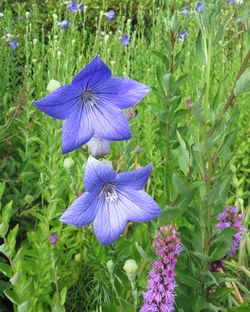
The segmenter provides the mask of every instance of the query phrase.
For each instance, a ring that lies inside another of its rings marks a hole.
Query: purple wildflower
[[[135,112],[133,108],[129,108],[131,109],[128,109],[128,118],[132,120],[132,118],[133,120],[136,116]]]
[[[115,19],[116,13],[114,10],[111,10],[103,14],[107,17],[107,18],[109,21],[113,21],[111,20]]]
[[[238,212],[238,208],[235,206],[231,208],[230,207],[226,207],[224,208],[224,212],[219,214],[218,217],[219,222],[216,226],[217,229],[220,230],[231,227],[236,229],[237,233],[232,237],[232,244],[230,249],[227,254],[228,257],[232,257],[235,253],[239,247],[242,238],[245,231],[246,230],[242,224],[242,221],[244,217],[244,215]]]
[[[195,9],[198,13],[202,12],[203,10],[203,2],[199,1],[196,6]]]
[[[125,230],[128,221],[137,222],[143,222],[148,221],[157,217],[161,214],[161,210],[157,203],[145,192],[141,191],[152,173],[152,163],[141,169],[117,174],[113,169],[90,156],[86,166],[84,178],[84,184],[86,192],[76,199],[60,218],[61,221],[67,224],[75,226],[84,226],[93,223],[94,232],[98,240],[105,245],[109,245],[115,241]]]
[[[189,13],[188,8],[185,6],[182,11],[183,16],[187,17]]]
[[[228,5],[229,4],[232,4],[236,1],[234,0],[227,0]]]
[[[184,39],[188,36],[188,32],[186,31],[182,32],[178,37],[179,41],[184,41]]]
[[[68,11],[75,12],[77,12],[77,10],[82,11],[84,6],[81,2],[81,4],[77,4],[77,2],[75,1],[71,1],[68,6]]]
[[[49,235],[49,241],[51,245],[55,245],[57,242],[58,238],[57,234],[53,234]]]
[[[188,109],[192,109],[192,105],[191,102],[190,97],[186,97],[186,104]]]
[[[18,47],[18,41],[20,40],[16,39],[12,41],[9,43],[9,44],[13,51],[15,51]]]
[[[180,240],[177,234],[177,227],[169,225],[161,226],[157,233],[153,245],[155,248],[155,252],[159,259],[153,263],[153,267],[149,274],[150,278],[148,282],[148,291],[143,295],[144,299],[144,304],[140,311],[140,312],[159,311],[166,311],[170,312],[174,311],[174,305],[175,295],[174,290],[176,286],[174,269],[176,264],[177,258],[181,251]]]
[[[94,157],[98,158],[110,153],[110,141],[105,140],[98,137],[99,136],[94,135],[87,143],[87,147],[88,146],[90,151],[93,155]]]
[[[66,20],[64,20],[59,23],[60,27],[64,29],[68,29],[69,27],[69,22]]]
[[[127,119],[123,113],[122,109],[128,108],[136,104],[143,99],[149,91],[149,87],[132,79],[112,77],[111,71],[98,55],[81,71],[75,76],[71,83],[60,87],[41,100],[33,101],[33,104],[49,116],[59,119],[64,120],[62,132],[62,152],[67,153],[76,149],[89,141],[95,133],[99,138],[111,141],[116,141],[129,139],[131,135],[129,124]]]
[[[130,44],[129,39],[130,36],[127,34],[125,34],[119,39],[122,44],[123,48],[125,46],[128,46]]]

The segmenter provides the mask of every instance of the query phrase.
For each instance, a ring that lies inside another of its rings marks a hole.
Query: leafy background
[[[168,223],[178,224],[184,250],[178,261],[176,311],[249,311],[249,270],[250,236],[246,233],[237,256],[225,264],[224,272],[216,273],[207,270],[207,264],[225,255],[232,236],[229,232],[220,238],[213,231],[217,216],[225,204],[236,204],[246,215],[244,224],[247,228],[249,217],[249,80],[249,69],[245,71],[235,90],[236,75],[249,48],[249,3],[228,5],[226,1],[206,1],[202,16],[194,12],[195,3],[191,1],[161,1],[131,0],[117,1],[84,1],[85,12],[75,14],[67,11],[67,3],[62,1],[1,1],[0,10],[5,15],[0,20],[0,108],[0,196],[1,200],[0,251],[0,311],[123,311],[133,311],[133,296],[131,286],[123,268],[125,261],[132,258],[138,263],[137,287],[139,294],[138,310],[142,301],[141,292],[146,288],[147,278],[154,255],[151,245],[157,226]],[[117,171],[132,170],[153,161],[154,168],[147,190],[163,208],[162,218],[146,224],[129,224],[125,234],[108,249],[100,245],[92,233],[91,226],[79,229],[61,224],[58,219],[79,192],[83,192],[82,176],[89,153],[86,146],[67,155],[61,155],[61,122],[44,115],[33,106],[31,101],[45,96],[49,79],[59,80],[62,84],[70,82],[73,76],[97,54],[112,68],[113,75],[129,77],[152,86],[152,92],[135,108],[136,118],[130,121],[133,135],[131,141],[112,142],[112,153],[106,157]],[[19,39],[18,49],[14,53],[10,48],[8,39],[2,37],[8,33]],[[118,13],[114,21],[109,22],[99,12],[113,9]],[[111,259],[115,262],[114,286],[105,264]],[[204,252],[208,211],[211,217],[209,245]],[[64,159],[70,156],[76,163],[69,174],[63,166]],[[131,34],[131,43],[125,49],[118,39],[125,33]],[[50,246],[48,236],[54,232],[60,238],[55,246]],[[57,26],[62,19],[70,20],[70,28],[66,31]],[[238,95],[228,109],[223,110],[231,93]],[[177,39],[179,33],[188,30],[189,36],[182,42]],[[184,17],[181,11],[186,4],[190,9],[189,17]],[[185,99],[189,96],[193,105],[191,110],[187,109]],[[136,154],[135,147],[140,145],[142,152]],[[240,17],[243,23],[235,23]]]

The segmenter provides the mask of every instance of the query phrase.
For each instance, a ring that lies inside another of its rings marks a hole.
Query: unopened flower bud
[[[137,273],[138,267],[136,261],[133,259],[130,259],[126,260],[126,261],[123,267],[123,268],[127,274],[128,277],[130,281],[134,281]]]
[[[55,245],[57,243],[58,237],[56,234],[51,234],[49,237],[49,241],[51,245]]]
[[[107,267],[109,274],[111,274],[112,275],[114,271],[115,267],[115,265],[113,261],[111,260],[110,259],[107,263]]]
[[[64,161],[64,168],[69,172],[70,172],[72,167],[73,167],[75,163],[73,159],[69,157],[70,158],[66,158]]]
[[[28,11],[27,10],[25,14],[26,18],[27,19],[28,19],[30,15],[30,12]]]
[[[61,85],[59,81],[53,79],[51,80],[50,80],[47,86],[47,91],[51,93],[52,92],[59,88],[60,86],[61,88]]]
[[[53,14],[53,18],[56,22],[58,19],[58,18],[57,14]]]

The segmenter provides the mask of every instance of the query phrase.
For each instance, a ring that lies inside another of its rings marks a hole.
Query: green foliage
[[[0,11],[5,15],[0,20],[0,82],[0,283],[0,310],[21,312],[46,311],[115,311],[135,311],[135,301],[138,311],[142,303],[142,292],[146,289],[148,273],[155,258],[152,246],[156,228],[167,223],[178,224],[183,250],[176,266],[176,311],[248,311],[250,236],[247,232],[244,238],[239,253],[232,261],[227,260],[222,272],[210,272],[209,264],[226,256],[235,232],[231,228],[215,232],[216,217],[225,204],[236,204],[245,215],[246,228],[250,220],[249,203],[249,93],[250,77],[248,52],[249,42],[249,3],[229,5],[224,1],[205,1],[204,11],[197,14],[191,1],[107,0],[83,1],[87,8],[81,13],[73,14],[67,11],[67,3],[63,1],[3,1],[0,5]],[[125,232],[112,246],[107,248],[99,244],[93,234],[91,225],[80,229],[64,225],[58,220],[62,213],[83,189],[82,176],[88,153],[85,147],[70,153],[75,165],[69,173],[62,164],[66,157],[61,155],[61,123],[39,112],[30,102],[47,95],[46,86],[51,78],[65,84],[95,55],[99,54],[111,68],[114,76],[128,76],[151,86],[151,93],[135,108],[136,118],[130,121],[133,136],[129,142],[112,142],[112,153],[106,157],[118,171],[131,170],[153,161],[153,173],[146,189],[162,207],[163,213],[159,219],[148,223],[129,223]],[[131,284],[123,268],[126,259],[135,259],[138,266],[135,284]],[[131,34],[131,45],[122,49],[119,39],[122,33]],[[117,15],[114,21],[109,22],[99,14],[115,8]],[[9,48],[9,41],[19,37],[19,46],[15,53]],[[59,28],[58,22],[63,19],[68,19],[71,27],[66,31]],[[111,258],[116,265],[111,275],[105,265]],[[56,245],[49,244],[49,235],[54,233],[59,236]],[[188,36],[183,42],[178,40],[179,33],[188,30]],[[182,8],[190,4],[189,17],[183,17]],[[137,145],[143,147],[140,153],[134,152]],[[186,105],[188,96],[192,107]],[[234,22],[240,17],[243,23]]]

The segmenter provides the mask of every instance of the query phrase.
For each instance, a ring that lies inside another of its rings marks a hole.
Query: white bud
[[[34,38],[33,41],[34,46],[37,44],[38,40],[39,39]]]
[[[32,59],[32,63],[34,64],[37,63],[37,59]]]
[[[109,38],[109,35],[105,35],[104,40],[105,43],[107,43]]]
[[[128,275],[136,275],[138,268],[138,266],[135,260],[133,259],[130,259],[126,260],[126,261],[123,267],[123,268]]]
[[[84,5],[84,9],[83,9],[85,13],[87,10],[88,6],[86,5]]]
[[[57,14],[53,14],[53,20],[57,21],[58,19],[58,18]]]
[[[73,167],[75,163],[73,159],[69,157],[70,158],[66,158],[64,161],[64,165],[63,163],[65,169],[66,169],[69,173],[72,167]]]
[[[109,273],[112,274],[113,274],[115,267],[115,265],[113,261],[111,260],[110,259],[107,263],[107,268]]]
[[[111,66],[113,67],[116,63],[116,61],[114,60],[111,61]]]
[[[75,45],[76,40],[74,39],[72,39],[72,45]]]
[[[26,11],[25,15],[27,20],[28,18],[29,20],[30,12],[29,11]]]
[[[62,54],[63,53],[59,50],[57,53],[57,58],[60,59]]]
[[[61,88],[61,83],[58,81],[53,79],[51,80],[50,80],[47,86],[47,91],[51,93],[52,92],[59,88],[60,86]]]

